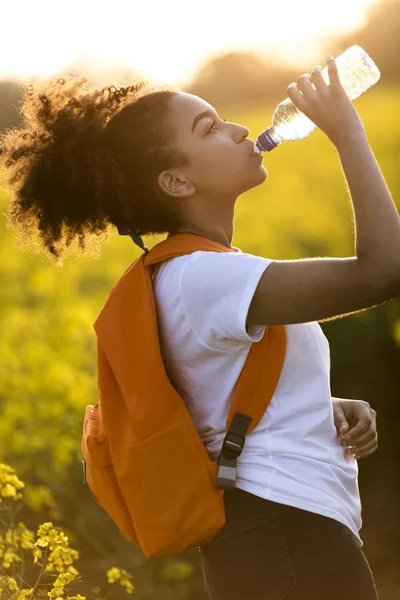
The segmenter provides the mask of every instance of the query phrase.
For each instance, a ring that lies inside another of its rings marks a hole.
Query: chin
[[[261,165],[261,169],[260,170],[261,172],[264,176],[263,182],[264,181],[268,178],[268,172],[264,166],[265,165]]]
[[[248,190],[253,188],[263,183],[268,177],[268,173],[264,166],[262,164],[256,175],[252,178],[252,182],[248,182],[250,183],[246,189]]]
[[[235,191],[236,197],[255,187],[262,184],[268,177],[268,173],[264,166],[260,164],[260,167],[252,173],[250,178],[248,172],[246,173],[246,177],[241,178],[237,183],[235,187]]]

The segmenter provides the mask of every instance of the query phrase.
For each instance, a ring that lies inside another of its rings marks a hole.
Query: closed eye
[[[216,125],[216,121],[213,121],[207,131],[207,134],[213,131],[215,131],[217,130]],[[226,119],[223,119],[223,122],[226,122]]]

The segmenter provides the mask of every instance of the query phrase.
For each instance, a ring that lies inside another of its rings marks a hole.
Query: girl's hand
[[[356,459],[370,455],[378,449],[378,437],[376,425],[376,411],[370,407],[369,403],[361,400],[356,400],[337,398],[332,398],[333,412],[335,425],[338,432],[341,437],[341,444],[347,448],[345,451],[349,457],[353,453]]]
[[[322,68],[319,64],[313,68],[311,74],[307,73],[299,77],[296,83],[292,82],[287,89],[288,96],[297,107],[301,111],[321,129],[337,148],[349,141],[357,140],[360,136],[365,138],[365,130],[361,119],[341,84],[335,59],[328,56],[328,72],[330,85],[326,84],[321,73]]]

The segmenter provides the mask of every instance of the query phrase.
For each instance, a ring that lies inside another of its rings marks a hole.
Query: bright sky
[[[8,0],[1,9],[2,26],[0,36],[0,77],[13,76],[24,79],[32,75],[47,77],[57,74],[80,58],[98,61],[105,66],[116,65],[127,66],[140,76],[156,83],[170,83],[182,85],[215,53],[232,50],[250,50],[263,54],[272,48],[285,59],[294,62],[306,59],[318,48],[318,38],[337,31],[345,32],[364,23],[367,7],[378,0],[333,0],[329,3],[323,3],[319,0],[229,0],[131,0],[21,0],[13,2]]]

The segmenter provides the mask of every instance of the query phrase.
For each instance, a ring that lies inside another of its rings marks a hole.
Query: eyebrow
[[[194,118],[192,128],[192,133],[200,120],[206,117],[210,117],[209,116],[213,117],[214,115],[214,113],[212,111],[208,110],[199,114]]]

